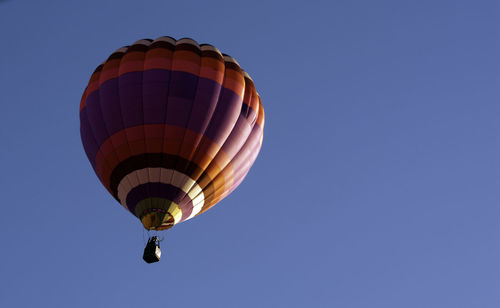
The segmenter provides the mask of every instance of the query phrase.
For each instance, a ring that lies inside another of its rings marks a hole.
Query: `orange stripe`
[[[260,108],[259,107],[259,101],[260,101],[258,93],[253,88],[252,94],[252,98],[249,104],[249,105],[252,109],[256,111],[256,117]]]
[[[99,79],[99,85],[101,85],[105,82],[113,78],[114,78],[118,77],[121,58],[119,59],[112,59],[108,61],[104,64],[103,70]]]
[[[231,69],[226,68],[225,73],[223,87],[231,90],[238,95],[243,99],[244,93],[245,81],[243,76],[244,75],[239,72]]]
[[[205,195],[207,199],[212,199],[204,205],[202,209],[198,214],[199,215],[208,210],[228,195],[230,190],[235,187],[233,185],[238,183],[234,181],[249,171],[255,160],[261,148],[262,134],[258,143],[250,150],[246,154],[245,163],[239,167],[237,171],[233,173],[232,177],[229,183],[226,179],[225,186],[215,185],[213,186],[217,187],[213,193],[209,195]],[[228,169],[224,169],[221,174],[220,174],[214,179],[214,183],[218,183],[222,177],[226,178],[227,172],[231,171]],[[233,166],[230,167],[234,170]]]
[[[144,69],[144,63],[145,53],[143,52],[136,51],[132,52],[127,52],[123,57],[120,63],[119,71],[119,75],[122,75],[131,72],[139,71],[143,71]]]
[[[191,51],[185,50],[175,50],[173,55],[174,61],[179,60],[185,61],[189,61],[195,63],[199,63],[200,61],[201,56],[198,54]]]
[[[200,64],[189,61],[178,60],[174,60],[173,66],[172,69],[173,71],[186,72],[192,74],[196,76],[199,76],[200,68]]]
[[[229,190],[230,186],[226,186],[224,182],[224,178],[222,177],[216,177],[212,182],[212,183],[214,187],[214,192],[208,196],[209,197],[205,199],[213,199],[211,200],[206,202],[203,206],[201,210],[197,215],[198,215],[208,210],[212,207],[219,201],[223,198],[219,198],[228,190]],[[213,201],[218,200],[215,202]]]
[[[82,95],[79,108],[80,113],[81,111],[86,105],[86,100],[87,94],[86,96],[87,90],[87,89],[86,87]]]
[[[264,128],[265,116],[263,107],[262,102],[260,97],[258,97],[259,104],[258,113],[257,122],[256,122],[261,128],[262,129]]]
[[[217,59],[210,57],[201,57],[201,66],[200,77],[210,79],[222,85],[224,73],[225,68],[223,59]]]
[[[156,57],[150,56],[152,57],[146,57],[145,61],[144,62],[144,70],[155,69],[160,69],[171,70],[172,61],[170,58],[164,57]]]
[[[102,68],[98,69],[100,70],[95,69],[97,70],[92,74],[86,89],[85,88],[84,94],[84,98],[82,97],[83,104],[82,102],[80,106],[80,111],[86,106],[86,102],[87,98],[90,94],[98,89],[99,85],[98,80],[99,82],[99,78],[101,71]],[[98,68],[100,67],[99,65]]]

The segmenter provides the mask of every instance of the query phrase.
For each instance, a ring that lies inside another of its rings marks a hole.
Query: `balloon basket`
[[[144,250],[143,259],[146,263],[154,263],[159,261],[161,256],[161,253],[158,236],[154,236],[149,239],[147,244]]]

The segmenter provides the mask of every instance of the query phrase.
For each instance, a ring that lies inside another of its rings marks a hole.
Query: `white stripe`
[[[163,168],[143,168],[145,169],[136,170],[128,174],[122,178],[118,186],[118,198],[123,205],[126,206],[126,199],[129,192],[136,187],[143,184],[156,182],[157,183],[169,184],[180,189],[188,195],[192,199],[193,209],[191,215],[186,220],[190,219],[200,212],[204,204],[204,194],[202,189],[193,179],[186,175],[175,170]]]

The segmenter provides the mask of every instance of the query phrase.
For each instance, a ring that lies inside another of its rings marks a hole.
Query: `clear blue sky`
[[[358,1],[354,0],[297,2],[287,1],[56,1],[0,0],[0,167],[1,206],[0,307],[329,307],[354,308],[500,308],[500,92],[500,6],[498,1]],[[107,194],[90,167],[80,142],[78,112],[81,94],[93,69],[115,49],[141,38],[164,36],[191,37],[201,43],[210,43],[236,58],[254,80],[265,105],[266,123],[262,152],[242,185],[214,209],[169,231],[162,246],[164,255],[160,263],[148,265],[141,260],[144,243],[142,225]]]

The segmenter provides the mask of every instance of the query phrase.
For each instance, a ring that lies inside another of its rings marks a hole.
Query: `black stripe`
[[[100,72],[100,70],[101,72],[104,65],[103,64],[99,64],[101,65],[97,66],[92,74],[93,75],[96,73]]]
[[[134,44],[128,48],[127,53],[132,52],[146,52],[148,50],[148,46],[143,44]]]
[[[201,50],[196,46],[192,44],[188,43],[182,43],[177,45],[176,46],[176,50],[183,50],[190,51],[197,54],[201,56]]]
[[[233,62],[226,61],[225,64],[226,69],[228,69],[228,68],[236,71],[240,73],[243,73],[243,71],[239,65]]]
[[[109,61],[115,59],[121,59],[125,53],[125,51],[118,51],[120,52],[115,52],[108,57],[107,61]]]
[[[175,45],[171,44],[170,42],[164,41],[154,41],[149,47],[149,49],[160,48],[162,48],[167,49],[172,51],[175,49]]]
[[[220,61],[223,61],[223,58],[220,53],[217,52],[212,50],[203,50],[202,53],[202,57],[208,57],[216,59]]]

